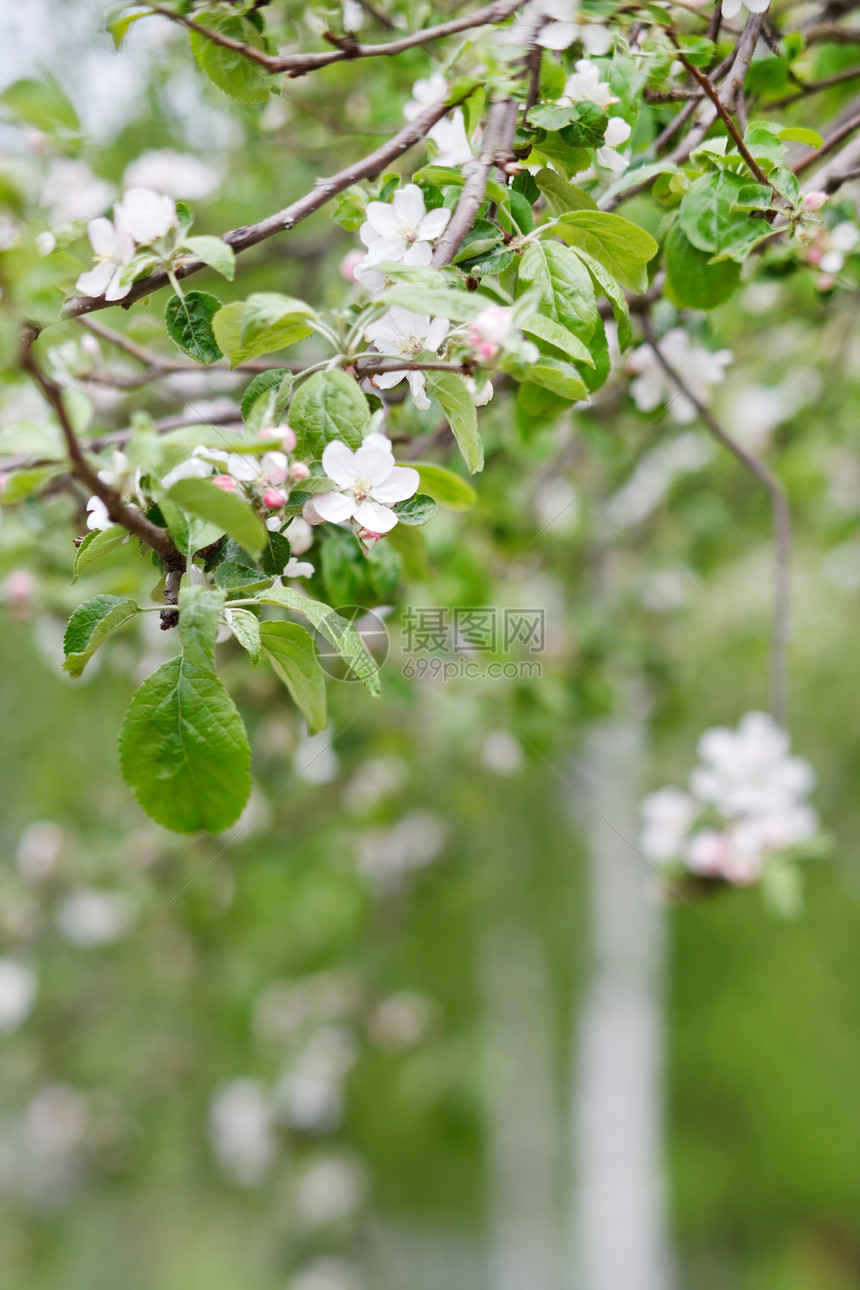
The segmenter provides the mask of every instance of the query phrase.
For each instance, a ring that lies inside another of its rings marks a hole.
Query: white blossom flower
[[[139,189],[148,189],[175,199],[200,200],[209,196],[218,187],[220,176],[216,169],[198,157],[169,149],[147,150],[128,165],[123,175],[123,188],[132,190]]]
[[[364,24],[366,15],[359,0],[343,0],[342,12],[343,14],[343,27],[345,32],[349,33],[353,33],[359,30]]]
[[[390,203],[378,201],[370,202],[366,209],[367,219],[358,232],[363,244],[369,248],[381,243],[383,254],[379,257],[399,261],[411,245],[418,242],[429,242],[439,237],[449,223],[451,211],[441,206],[427,212],[423,193],[417,184],[408,184],[394,193]]]
[[[741,720],[736,731],[721,726],[705,732],[699,742],[698,751],[702,764],[691,774],[691,789],[700,801],[713,805],[725,816],[731,818],[754,814],[764,815],[782,808],[809,793],[814,785],[814,773],[806,759],[790,756],[788,736],[767,713],[749,712]]]
[[[428,133],[428,138],[432,140],[437,148],[436,162],[441,166],[455,167],[467,165],[474,160],[472,149],[466,129],[464,116],[461,108],[456,108],[432,127]]]
[[[618,146],[628,140],[631,134],[631,126],[620,117],[611,117],[607,124],[604,137],[604,143],[596,149],[595,156],[598,165],[617,173],[625,170],[629,163],[617,150]]]
[[[544,48],[561,51],[570,47],[576,40],[580,40],[589,55],[600,56],[608,53],[612,42],[612,37],[607,28],[598,23],[579,22],[579,0],[544,0],[542,12],[549,22],[539,30],[535,43]]]
[[[722,16],[726,19],[730,20],[737,16],[744,7],[752,14],[758,14],[766,12],[769,6],[770,0],[722,0]]]
[[[76,289],[91,297],[104,295],[107,300],[119,300],[129,293],[132,284],[120,286],[119,281],[123,269],[133,257],[135,249],[132,237],[105,217],[99,217],[88,224],[87,233],[95,258],[95,266],[77,279]]]
[[[308,578],[314,575],[314,567],[311,563],[300,561],[292,556],[282,572],[282,577],[287,579],[296,578]]]
[[[302,555],[313,545],[314,537],[312,526],[300,517],[296,517],[290,523],[285,531],[285,535],[289,541],[293,555]]]
[[[176,207],[172,198],[146,188],[134,188],[124,193],[122,200],[114,206],[114,222],[117,230],[127,234],[139,245],[148,245],[165,236],[177,223]]]
[[[415,469],[396,465],[389,440],[382,434],[369,434],[354,453],[341,441],[331,441],[323,451],[322,463],[325,473],[337,486],[336,490],[316,495],[314,501],[317,513],[330,522],[337,523],[352,518],[363,528],[375,533],[387,533],[397,524],[397,516],[390,506],[412,496],[418,489],[421,478]]]
[[[339,1257],[331,1256],[324,1256],[316,1259],[293,1276],[288,1284],[287,1290],[366,1290],[366,1283],[354,1266]]]
[[[106,181],[96,176],[85,162],[66,158],[56,158],[50,165],[40,195],[41,205],[51,226],[57,227],[79,220],[92,220],[107,207],[115,192],[114,187]]]
[[[348,1157],[331,1155],[310,1160],[302,1170],[296,1184],[295,1207],[302,1218],[313,1225],[322,1225],[342,1220],[356,1211],[362,1204],[366,1191],[366,1179],[364,1171],[359,1162]]]
[[[428,107],[444,98],[448,89],[447,81],[441,72],[434,72],[430,77],[418,79],[413,85],[412,90],[413,98],[404,105],[403,114],[407,120],[412,121],[423,111]]]
[[[45,231],[36,235],[34,240],[37,251],[40,256],[45,257],[49,256],[56,249],[56,237],[51,231]]]
[[[479,389],[475,379],[470,376],[464,376],[463,381],[471,397],[475,407],[485,406],[492,400],[494,392],[494,388],[490,380],[485,380]]]
[[[688,794],[674,787],[668,787],[645,796],[641,804],[642,828],[639,845],[644,855],[657,864],[680,858],[691,827],[702,807]]]
[[[31,1012],[37,992],[38,980],[35,970],[14,959],[3,957],[0,960],[0,1034],[9,1034],[18,1029]]]
[[[91,496],[87,503],[87,528],[91,530],[105,530],[111,527],[113,523],[105,504],[99,497]]]
[[[502,306],[487,306],[470,323],[467,334],[467,344],[477,358],[484,362],[492,362],[497,356],[504,342],[513,331],[513,322],[511,310]]]
[[[429,317],[395,306],[378,320],[367,327],[365,336],[382,354],[411,359],[424,349],[437,354],[447,335],[450,325],[446,319]],[[389,389],[406,378],[417,408],[424,411],[431,406],[426,394],[424,373],[418,371],[379,372],[371,379],[376,388]]]
[[[598,66],[589,59],[585,58],[577,61],[575,65],[575,71],[567,80],[560,103],[565,104],[572,104],[584,101],[589,101],[605,111],[611,104],[618,102],[618,98],[614,95],[608,82],[601,80],[601,72]]]
[[[660,346],[668,362],[678,374],[686,387],[700,402],[707,403],[717,385],[724,379],[725,369],[735,356],[730,350],[709,351],[692,343],[687,332],[681,328],[674,328],[663,337]],[[650,412],[668,400],[667,411],[672,420],[679,424],[688,424],[694,421],[697,415],[694,405],[678,389],[665,372],[650,345],[643,345],[636,350],[627,362],[630,369],[638,375],[631,385],[630,392],[639,411]]]

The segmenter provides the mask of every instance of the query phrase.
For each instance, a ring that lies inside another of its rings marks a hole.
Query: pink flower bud
[[[236,488],[236,482],[230,475],[217,475],[212,479],[214,484],[225,492],[235,492]]]
[[[295,431],[288,425],[279,428],[282,436],[282,448],[284,452],[288,454],[295,450],[297,443],[297,437]]]
[[[828,200],[828,194],[822,191],[811,191],[804,196],[804,203],[805,209],[809,212],[816,212],[820,210]]]
[[[510,310],[501,306],[488,306],[479,313],[469,326],[466,343],[480,361],[488,363],[493,361],[498,355],[501,345],[510,333],[512,327]]]
[[[261,429],[258,433],[258,437],[269,439],[280,439],[281,435],[281,431],[279,427],[272,426]]]
[[[2,472],[4,473],[0,473],[0,495],[4,492],[7,485],[10,477],[8,473]]]
[[[368,547],[373,546],[377,541],[381,540],[384,535],[361,527],[358,533],[359,539]]]
[[[10,572],[3,584],[8,609],[13,618],[26,619],[29,615],[37,586],[35,577],[27,570],[20,569]]]
[[[310,469],[305,463],[296,463],[290,468],[289,477],[292,482],[297,483],[307,480],[310,476]]]
[[[263,500],[265,506],[270,509],[278,509],[282,507],[286,504],[286,497],[276,489],[272,488],[267,488],[264,493]]]
[[[365,257],[365,253],[360,250],[356,249],[348,252],[343,258],[340,263],[339,269],[342,277],[348,282],[353,282],[357,280],[355,277],[355,269],[361,264]]]
[[[820,263],[823,253],[821,249],[814,246],[809,252],[807,258],[809,263],[816,267]]]

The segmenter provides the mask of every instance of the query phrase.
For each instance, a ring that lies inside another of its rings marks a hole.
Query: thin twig
[[[136,360],[146,365],[144,372],[128,378],[111,378],[109,383],[123,387],[132,388],[160,376],[192,371],[200,374],[201,364],[195,360],[163,355],[138,343],[123,333],[109,327],[96,318],[83,315],[76,317],[77,322],[102,340],[119,348]],[[225,362],[211,365],[207,370],[211,372],[221,372],[225,375],[236,373],[257,373],[283,368],[297,372],[304,371],[308,364],[295,361],[280,361],[250,360],[237,364],[235,368],[229,368]],[[81,379],[94,380],[93,373]]]
[[[642,314],[643,329],[647,340],[664,372],[692,405],[703,423],[711,433],[767,490],[770,496],[773,514],[775,543],[774,594],[774,615],[771,652],[771,706],[774,718],[784,728],[787,724],[788,690],[787,657],[790,629],[791,514],[788,499],[781,483],[768,467],[730,436],[705,405],[692,393],[679,374],[666,358],[657,341],[649,315]]]
[[[362,180],[374,178],[396,159],[426,136],[430,129],[456,105],[440,101],[430,106],[389,140],[367,156],[329,178],[323,178],[316,181],[312,190],[285,208],[254,224],[232,230],[222,235],[222,240],[237,253],[241,252],[277,234],[291,229],[329,202],[332,198]],[[74,317],[111,307],[118,303],[126,308],[139,299],[167,285],[169,280],[167,272],[162,269],[134,283],[126,296],[119,302],[108,301],[103,297],[72,296],[66,301],[63,311],[64,317]],[[177,265],[173,271],[176,278],[185,278],[207,267],[202,261],[192,259]]]
[[[338,49],[319,53],[300,53],[280,56],[270,55],[212,29],[206,28],[194,21],[159,4],[149,5],[153,10],[220,45],[248,58],[272,73],[286,73],[293,78],[340,61],[397,55],[408,50],[476,27],[498,23],[507,18],[522,4],[524,0],[495,0],[495,2],[471,14],[412,33],[400,39],[376,45],[362,45],[354,40],[343,40]]]
[[[714,106],[720,118],[723,122],[739,153],[758,182],[767,187],[771,186],[766,176],[746,146],[740,133],[730,113],[723,103],[721,97],[714,88],[709,78],[685,57],[681,45],[671,30],[669,36],[676,48],[678,58],[687,71],[692,75]]]
[[[781,109],[791,105],[800,100],[836,85],[860,77],[860,67],[853,67],[842,71],[821,80],[804,84],[798,91],[783,98],[762,105],[762,110],[768,111]]]
[[[832,132],[824,141],[820,148],[810,153],[794,165],[792,169],[795,176],[801,174],[810,167],[815,165],[837,147],[860,127],[860,113],[856,113]]]

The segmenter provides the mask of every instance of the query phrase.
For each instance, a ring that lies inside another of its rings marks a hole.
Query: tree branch
[[[42,372],[32,353],[32,345],[39,334],[35,327],[27,327],[25,331],[22,348],[21,367],[30,375],[57,416],[66,446],[73,476],[80,481],[88,491],[102,501],[111,519],[152,549],[164,563],[168,576],[165,588],[165,602],[172,605],[178,603],[178,580],[174,578],[173,599],[168,596],[170,574],[178,568],[180,580],[185,564],[184,557],[179,553],[168,531],[153,523],[139,510],[126,504],[118,493],[103,481],[87,459],[74,431],[64,404],[60,388]],[[174,626],[179,619],[175,609],[162,611],[161,624],[163,629]]]
[[[90,332],[106,342],[122,350],[130,356],[145,365],[145,371],[134,377],[111,379],[110,383],[123,388],[134,388],[156,378],[189,371],[199,373],[202,367],[195,360],[163,355],[137,343],[133,339],[89,316],[83,315],[77,317],[76,321]],[[225,362],[213,364],[206,370],[230,375],[241,370],[250,373],[258,373],[281,368],[298,372],[305,370],[307,363],[280,361],[250,360],[237,364],[235,368],[229,368]],[[91,374],[81,380],[97,379]]]
[[[433,266],[439,268],[451,263],[466,235],[473,226],[476,215],[484,199],[488,178],[495,164],[503,165],[511,159],[511,144],[518,108],[514,100],[504,99],[493,103],[490,108],[480,156],[472,165],[453,215],[447,227],[437,243],[432,260]]]
[[[376,45],[362,45],[354,40],[344,40],[338,49],[326,52],[272,56],[216,31],[204,27],[194,21],[159,4],[149,4],[153,10],[220,45],[248,58],[272,73],[286,73],[291,77],[297,77],[337,62],[384,56],[394,56],[415,47],[481,26],[499,23],[511,15],[522,4],[524,0],[495,0],[495,2],[471,14],[415,32],[396,40]]]
[[[232,230],[222,235],[222,240],[239,253],[277,234],[291,229],[329,202],[332,198],[362,180],[373,178],[380,173],[391,163],[426,136],[430,129],[456,105],[439,101],[429,107],[384,144],[364,158],[327,179],[316,180],[313,190],[281,210],[255,224]],[[76,317],[119,304],[126,308],[139,299],[167,285],[169,280],[165,270],[158,271],[134,283],[129,293],[119,302],[108,301],[101,297],[72,296],[65,302],[63,317]],[[173,271],[176,278],[185,278],[207,267],[201,260],[189,260],[177,265]]]
[[[771,653],[771,709],[775,719],[784,729],[787,724],[788,681],[787,674],[787,653],[790,630],[790,593],[791,515],[787,496],[780,482],[767,466],[729,435],[709,410],[690,390],[680,375],[666,358],[657,341],[649,315],[645,312],[642,316],[643,329],[647,340],[663,370],[677,388],[695,408],[699,418],[717,440],[732,453],[750,474],[767,489],[771,500],[775,535],[774,614]]]
[[[778,110],[791,105],[800,100],[838,84],[860,77],[860,67],[853,67],[842,71],[816,82],[806,83],[794,93],[774,101],[762,105],[762,111]]]
[[[860,127],[860,112],[857,112],[831,133],[824,141],[820,148],[810,153],[794,165],[792,169],[795,175],[800,175],[810,167],[815,165],[836,148]]]

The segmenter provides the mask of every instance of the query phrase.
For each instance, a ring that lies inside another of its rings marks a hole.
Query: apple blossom
[[[86,508],[87,512],[87,528],[91,530],[105,530],[112,526],[113,522],[108,513],[105,503],[99,497],[93,496],[88,499]]]
[[[822,191],[814,190],[805,194],[804,199],[804,207],[809,213],[814,213],[822,209],[822,208],[829,199],[829,195]]]
[[[403,114],[408,121],[412,121],[426,108],[444,98],[448,89],[447,81],[441,72],[434,72],[430,77],[418,79],[412,86],[412,92],[413,98],[404,105]]]
[[[17,1030],[31,1012],[37,994],[38,978],[33,969],[15,959],[3,957],[0,960],[0,1033],[9,1034]]]
[[[612,104],[618,102],[618,98],[614,95],[608,82],[601,80],[601,72],[597,65],[587,58],[576,61],[575,72],[568,78],[559,102],[563,104],[572,104],[588,100],[604,110]]]
[[[655,862],[660,863],[675,859],[680,855],[691,826],[701,809],[699,804],[688,794],[677,788],[668,787],[646,796],[640,805],[643,824],[640,840],[640,846],[645,856]]]
[[[263,498],[263,505],[269,509],[280,509],[286,504],[287,498],[278,490],[274,488],[267,488],[264,493]]]
[[[629,163],[617,150],[617,146],[629,140],[632,131],[630,125],[620,117],[611,117],[607,124],[604,137],[604,144],[596,149],[595,158],[598,165],[616,172],[624,171]]]
[[[818,264],[823,273],[830,275],[840,272],[844,265],[846,255],[852,252],[860,241],[860,229],[854,222],[845,220],[823,234],[819,248],[819,257],[814,260],[811,252],[809,256],[810,261]]]
[[[513,326],[511,311],[503,306],[488,306],[480,312],[470,324],[467,334],[467,344],[474,354],[483,362],[492,362],[497,356],[503,343],[511,333]]]
[[[123,175],[123,188],[130,190],[147,189],[171,198],[193,201],[208,197],[215,191],[220,181],[218,170],[194,155],[179,152],[173,149],[166,148],[146,151],[127,165]]]
[[[446,319],[429,317],[396,306],[365,329],[365,336],[382,354],[411,359],[424,349],[437,354],[447,335],[450,325]],[[406,378],[418,410],[425,410],[431,406],[426,394],[424,373],[417,371],[378,372],[372,379],[372,384],[381,389],[391,388]]]
[[[461,108],[456,108],[450,115],[437,122],[428,133],[427,137],[433,141],[438,150],[436,160],[438,164],[451,167],[467,165],[475,160],[465,125],[465,120]]]
[[[376,534],[385,534],[397,524],[397,517],[390,505],[414,496],[421,479],[415,469],[396,465],[389,440],[382,434],[369,434],[354,453],[340,441],[331,441],[322,452],[322,464],[326,474],[337,486],[335,490],[314,496],[315,511],[325,520],[336,523],[351,519]]]
[[[76,289],[88,296],[104,295],[107,300],[119,300],[129,293],[131,283],[121,286],[119,280],[123,269],[133,258],[135,249],[133,240],[129,234],[104,217],[99,217],[88,224],[87,233],[96,261],[93,268],[79,276],[76,282]]]
[[[128,235],[138,245],[148,245],[165,236],[178,223],[174,199],[145,188],[134,188],[124,193],[122,200],[114,206],[114,223],[117,230]]]
[[[568,48],[577,40],[581,41],[587,54],[598,56],[608,53],[612,43],[611,33],[599,23],[577,21],[579,17],[579,0],[543,0],[542,15],[550,21],[539,30],[535,43],[543,48],[560,51]]]
[[[685,388],[701,402],[707,403],[717,385],[724,379],[725,369],[733,360],[734,354],[727,349],[712,351],[693,345],[687,332],[679,327],[667,332],[660,344],[668,361],[682,379]],[[639,411],[649,413],[668,400],[667,413],[677,424],[689,424],[695,420],[697,415],[695,407],[691,401],[678,391],[663,369],[650,345],[643,345],[634,352],[628,361],[628,366],[637,376],[630,386],[630,393]]]
[[[492,400],[494,392],[494,388],[490,380],[485,380],[479,388],[473,376],[464,376],[463,381],[471,397],[475,407],[485,406]]]
[[[314,536],[312,527],[302,517],[296,517],[290,523],[285,531],[285,535],[290,542],[291,550],[294,555],[304,554],[313,544]]]
[[[314,566],[308,562],[304,562],[292,557],[287,564],[282,572],[282,577],[289,579],[302,577],[305,578],[313,576],[314,572]]]
[[[229,475],[215,475],[212,480],[213,484],[226,492],[235,492],[237,486],[235,480]]]
[[[292,483],[301,483],[310,477],[310,469],[306,463],[297,462],[292,465],[289,470],[289,478]]]
[[[751,14],[760,14],[766,12],[769,6],[770,0],[722,0],[721,10],[723,18],[730,20],[738,15],[744,6]]]
[[[430,243],[441,235],[450,220],[451,212],[442,206],[427,212],[422,191],[416,184],[409,184],[396,191],[390,203],[375,201],[369,203],[366,210],[367,218],[359,230],[359,236],[368,249],[366,257],[354,268],[354,278],[370,288],[381,289],[385,284],[385,276],[375,271],[374,266],[385,261],[401,262],[407,265],[426,267],[432,262],[432,251]]]
[[[365,255],[355,247],[344,255],[339,264],[339,271],[343,279],[347,282],[359,281],[356,276],[356,271],[363,263],[365,259]]]

